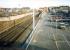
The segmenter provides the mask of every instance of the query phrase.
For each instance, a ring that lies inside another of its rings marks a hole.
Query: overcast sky
[[[17,7],[28,7],[35,8],[48,6],[53,6],[66,5],[70,5],[70,0],[0,0],[0,7],[12,7],[10,8]]]

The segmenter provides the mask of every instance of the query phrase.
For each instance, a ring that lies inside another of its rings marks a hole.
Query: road
[[[25,17],[28,15],[32,15],[32,13],[25,13],[27,14],[23,14],[15,16],[5,17],[0,17],[0,21],[8,21],[17,19]]]
[[[62,29],[58,29],[56,26],[55,28],[51,26],[48,25],[52,25],[52,22],[48,22],[47,20],[50,15],[46,13],[42,13],[41,18],[38,23],[35,30],[33,32],[32,38],[30,39],[31,40],[26,42],[27,44],[26,50],[70,50],[70,29],[64,29],[66,30]]]

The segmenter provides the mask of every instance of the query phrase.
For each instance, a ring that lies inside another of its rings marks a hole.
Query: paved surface
[[[56,28],[52,27],[51,27],[47,25],[52,25],[52,23],[47,21],[47,20],[50,15],[49,15],[45,13],[43,13],[41,17],[40,21],[39,21],[35,31],[33,34],[32,39],[30,43],[27,48],[27,50],[70,50],[70,32],[69,28],[68,30],[58,29],[55,27]]]
[[[15,16],[4,17],[0,17],[0,21],[8,21],[17,19],[25,17],[29,15],[32,15],[32,13],[28,13],[24,14]]]

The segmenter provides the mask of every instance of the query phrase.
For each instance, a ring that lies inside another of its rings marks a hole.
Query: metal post
[[[33,8],[33,31],[35,27],[35,10]]]
[[[15,26],[15,19],[14,21],[14,28]]]
[[[57,18],[56,20],[56,30],[57,28]]]

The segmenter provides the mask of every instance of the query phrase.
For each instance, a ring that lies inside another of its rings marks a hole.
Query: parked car
[[[51,24],[58,28],[65,28],[69,26],[70,26],[70,18],[67,14],[66,12],[66,14],[61,12],[62,13],[57,13],[54,15],[52,15],[50,16],[48,21],[51,21],[53,23]]]

